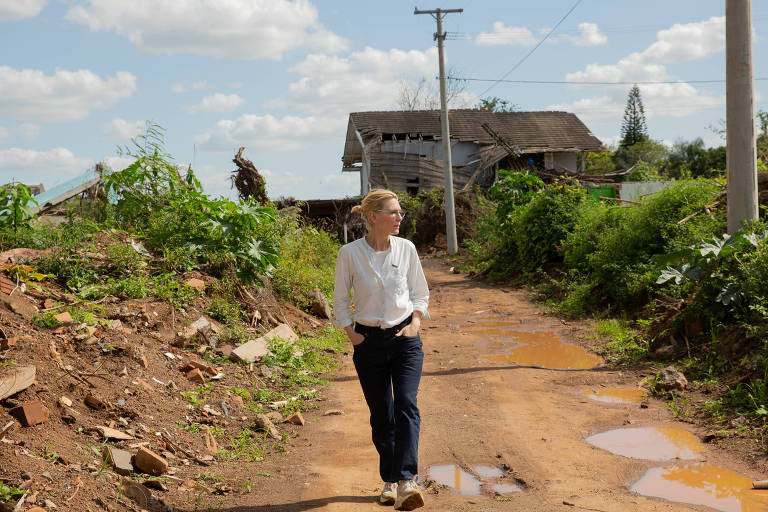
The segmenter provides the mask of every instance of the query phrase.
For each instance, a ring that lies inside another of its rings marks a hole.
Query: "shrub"
[[[273,273],[272,283],[274,292],[280,297],[308,311],[311,307],[310,292],[317,287],[328,299],[332,298],[334,283],[334,273],[339,244],[335,236],[309,225],[304,225],[295,219],[290,221],[296,228],[288,235],[283,238],[280,248],[280,257]]]
[[[610,304],[614,307],[638,305],[647,300],[653,283],[653,256],[668,253],[694,243],[700,239],[724,231],[724,221],[721,214],[711,217],[704,214],[694,216],[681,225],[677,223],[691,214],[702,211],[720,189],[719,184],[711,180],[698,179],[680,182],[644,200],[642,206],[633,208],[600,208],[582,212],[572,232],[568,234],[564,244],[564,261],[570,268],[578,270],[599,294],[584,293],[584,297],[593,297],[593,306]]]

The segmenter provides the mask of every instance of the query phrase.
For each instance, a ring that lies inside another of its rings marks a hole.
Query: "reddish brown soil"
[[[679,426],[701,438],[707,428],[676,422],[664,404],[651,398],[646,409],[638,405],[604,404],[587,399],[581,392],[602,387],[636,387],[648,374],[640,370],[553,370],[487,360],[484,356],[504,353],[512,346],[502,333],[482,333],[461,327],[490,315],[508,323],[497,328],[528,332],[555,332],[562,340],[579,345],[591,344],[588,327],[547,316],[520,291],[491,287],[448,272],[447,267],[437,259],[424,262],[432,292],[431,319],[423,324],[425,364],[419,400],[422,413],[420,472],[426,488],[426,511],[512,510],[531,511],[681,511],[710,509],[637,496],[627,489],[649,469],[667,464],[624,458],[591,446],[584,438],[607,429],[630,426]],[[129,351],[114,355],[77,347],[66,334],[63,339],[47,332],[33,331],[34,341],[27,341],[9,355],[20,363],[42,366],[36,385],[15,398],[19,401],[37,397],[52,409],[51,419],[42,426],[13,430],[8,437],[14,444],[0,443],[0,479],[21,486],[24,471],[33,475],[25,487],[37,493],[37,502],[51,498],[62,510],[103,510],[97,499],[114,510],[139,509],[126,498],[118,498],[116,478],[107,471],[99,473],[100,458],[92,452],[100,437],[86,429],[122,417],[157,451],[164,448],[153,432],[167,429],[178,443],[203,454],[203,434],[188,433],[173,426],[186,418],[220,427],[233,434],[252,424],[252,412],[234,412],[233,419],[207,418],[186,410],[186,403],[157,384],[151,392],[131,383],[138,377],[174,380],[181,389],[193,388],[163,355],[169,345],[142,333],[112,340]],[[225,512],[288,511],[388,511],[374,501],[380,488],[376,455],[370,441],[367,412],[348,352],[312,410],[305,412],[306,426],[283,428],[292,437],[286,444],[267,443],[270,452],[262,462],[226,461],[219,458],[209,466],[182,462],[183,455],[170,461],[177,479],[199,478],[202,472],[222,478],[189,490],[174,479],[166,481],[167,491],[152,492],[177,511],[209,510]],[[469,470],[481,464],[505,469],[501,482],[524,484],[525,490],[502,502],[486,487],[478,496],[463,496],[426,478],[431,466],[453,464]],[[767,477],[760,467],[766,460],[707,444],[703,455],[706,461],[735,471],[753,480]],[[50,363],[49,344],[55,340],[64,362],[82,371],[109,375],[89,378],[95,387],[90,389]],[[217,404],[228,388],[256,375],[226,365],[227,376],[207,402]],[[92,412],[81,402],[88,392],[113,403],[125,398],[125,407]],[[55,403],[63,393],[74,400],[76,423],[70,426],[61,421],[62,410]],[[129,357],[130,351],[142,343],[150,365],[146,369]],[[1,319],[14,333],[29,327],[4,310]],[[56,464],[38,456],[47,449],[62,456]],[[215,495],[217,483],[226,485],[232,493]],[[1,408],[0,427],[7,421],[7,408]],[[344,415],[323,415],[331,409],[343,409]],[[128,366],[129,377],[119,377],[122,366]],[[40,475],[47,470],[53,482]],[[257,387],[270,383],[257,379]]]

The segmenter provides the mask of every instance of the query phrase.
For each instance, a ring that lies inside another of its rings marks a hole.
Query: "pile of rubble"
[[[269,352],[268,340],[278,338],[289,344],[299,339],[292,326],[306,331],[320,325],[318,321],[287,305],[279,312],[252,315],[251,340],[238,346],[219,342],[223,327],[203,313],[200,305],[187,307],[186,318],[177,318],[175,308],[157,299],[134,300],[104,299],[104,317],[94,324],[76,324],[68,312],[56,314],[57,327],[50,329],[36,326],[29,320],[41,310],[54,310],[58,303],[76,303],[75,297],[54,293],[54,301],[43,292],[22,289],[7,279],[0,292],[0,461],[0,512],[38,510],[167,510],[192,501],[201,493],[214,495],[243,491],[223,479],[205,478],[226,459],[237,457],[216,439],[235,439],[247,432],[261,432],[278,446],[296,437],[305,420],[299,411],[285,417],[279,412],[289,404],[291,398],[269,404],[270,414],[263,414],[235,390],[280,389],[280,368],[260,363]],[[206,290],[203,279],[189,279],[186,284]],[[271,445],[262,443],[261,448],[269,453]]]

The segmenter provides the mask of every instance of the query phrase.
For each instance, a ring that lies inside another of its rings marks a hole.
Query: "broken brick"
[[[63,334],[67,333],[69,329],[65,326],[61,326],[53,330],[53,333],[56,334]]]
[[[198,369],[202,372],[207,374],[213,376],[218,374],[221,369],[201,362],[195,361],[191,361],[180,367],[180,371],[187,373],[194,369]]]
[[[45,299],[43,303],[43,307],[46,309],[50,309],[54,307],[55,306],[55,302],[52,299],[48,298],[49,299]]]
[[[134,458],[134,465],[143,472],[154,476],[158,476],[168,471],[169,467],[168,462],[163,457],[144,447],[140,447]]]
[[[70,313],[68,312],[63,312],[59,314],[54,316],[54,317],[59,323],[64,324],[71,324],[73,323],[73,319]]]
[[[49,412],[48,408],[44,406],[40,400],[33,400],[25,403],[20,406],[14,408],[9,411],[11,415],[15,417],[24,427],[29,427],[46,422],[49,417]]]
[[[285,423],[290,423],[296,425],[303,426],[305,423],[303,416],[300,411],[297,411],[284,420]]]
[[[191,381],[197,383],[205,383],[205,378],[203,374],[200,369],[195,368],[186,373],[186,378]]]
[[[145,368],[148,368],[148,361],[146,355],[141,355],[141,356],[138,361],[141,366]]]
[[[206,450],[213,454],[218,453],[218,446],[214,436],[209,427],[206,427],[205,434],[205,442]]]
[[[11,348],[15,347],[19,339],[18,337],[10,337],[12,338],[8,338],[0,339],[0,350],[8,350]]]
[[[107,408],[107,404],[98,398],[92,395],[88,395],[84,400],[85,404],[91,408],[99,410]]]
[[[71,407],[72,405],[72,400],[65,396],[61,396],[59,399],[59,402],[58,402],[61,407]]]

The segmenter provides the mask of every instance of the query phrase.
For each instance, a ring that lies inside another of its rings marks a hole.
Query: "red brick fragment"
[[[191,370],[186,374],[186,378],[191,381],[197,383],[205,383],[205,378],[203,374],[199,369],[195,368],[196,369]]]
[[[48,408],[44,406],[40,400],[32,400],[10,410],[10,414],[16,418],[23,426],[28,427],[43,423],[47,421],[50,413]]]
[[[63,334],[68,332],[69,328],[65,326],[61,326],[53,330],[53,333],[56,334]]]
[[[88,395],[84,400],[85,404],[93,409],[97,409],[98,410],[107,408],[107,404],[98,398],[92,395]]]
[[[141,357],[139,359],[139,363],[142,367],[147,368],[148,368],[148,361],[146,355],[141,355]]]
[[[136,379],[136,380],[139,385],[146,390],[150,392],[154,391],[152,384],[145,380],[140,378]]]
[[[49,309],[54,307],[55,306],[55,302],[51,299],[49,298],[44,300],[43,306],[45,309]]]
[[[297,411],[284,420],[285,423],[291,423],[291,424],[303,426],[305,423],[305,421],[301,412]]]
[[[168,471],[169,467],[168,462],[163,457],[144,447],[140,447],[134,458],[134,465],[143,472],[154,476],[158,476]]]

